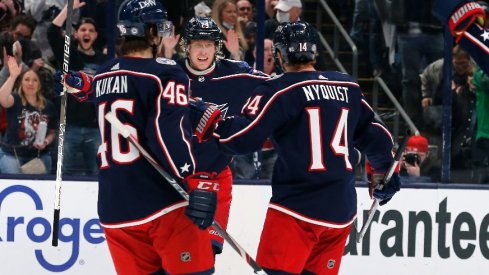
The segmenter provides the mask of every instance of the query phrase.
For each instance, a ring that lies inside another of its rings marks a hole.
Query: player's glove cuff
[[[218,174],[214,173],[198,172],[187,177],[183,180],[182,185],[187,192],[190,192],[197,189],[211,191],[215,192],[219,191],[219,184],[217,180],[216,181],[217,175]]]
[[[66,86],[66,92],[75,97],[78,101],[82,102],[87,100],[92,92],[91,85],[93,78],[89,75],[85,73],[81,72],[74,71],[70,71],[64,75],[62,71],[57,71],[54,75],[53,79],[54,81],[54,90],[58,95],[62,95],[64,90],[63,82]]]
[[[476,23],[481,24],[479,25],[484,26],[486,15],[484,10],[481,5],[475,2],[470,2],[464,4],[455,11],[451,16],[448,23],[452,34],[456,39],[457,44],[461,38],[463,34],[471,24]]]
[[[200,100],[194,99],[189,100],[189,106],[194,115],[190,116],[193,117],[194,133],[197,137],[199,143],[207,141],[213,134],[217,126],[218,122],[222,120],[221,110],[215,106],[207,103]]]

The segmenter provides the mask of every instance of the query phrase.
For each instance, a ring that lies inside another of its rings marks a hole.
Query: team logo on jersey
[[[191,261],[191,257],[190,252],[182,252],[181,255],[181,261],[184,262],[189,262]]]
[[[173,60],[160,57],[158,57],[157,59],[156,57],[156,62],[157,62],[161,64],[168,65],[176,65],[176,62]]]
[[[198,79],[199,82],[204,82],[205,81],[205,77],[203,76],[199,76]]]
[[[335,265],[335,260],[333,259],[329,259],[327,264],[327,268],[329,269],[333,269]]]
[[[221,113],[223,117],[226,117],[227,112],[229,108],[228,103],[223,103],[225,104],[212,104],[216,107],[221,110]]]

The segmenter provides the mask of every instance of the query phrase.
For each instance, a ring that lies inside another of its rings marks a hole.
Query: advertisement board
[[[456,189],[404,188],[390,203],[379,208],[371,226],[361,243],[356,243],[353,230],[346,247],[340,274],[345,275],[355,274],[396,275],[428,274],[432,275],[489,274],[489,189]],[[51,247],[51,236],[54,199],[54,181],[0,180],[0,258],[1,274],[115,274],[102,230],[98,222],[96,209],[97,195],[97,182],[63,182],[61,210],[61,235],[58,247]],[[228,231],[250,255],[255,256],[271,190],[270,186],[244,185],[234,185],[233,198]],[[216,274],[221,275],[229,274],[240,275],[253,274],[252,270],[229,245],[225,245],[223,254],[217,257]],[[371,203],[366,188],[358,188],[359,220],[363,220]]]

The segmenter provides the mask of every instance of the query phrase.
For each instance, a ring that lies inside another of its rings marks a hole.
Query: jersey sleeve
[[[182,179],[189,175],[193,174],[195,170],[195,161],[191,151],[191,127],[189,119],[188,98],[189,81],[184,72],[180,69],[175,68],[171,75],[160,75],[161,86],[154,106],[148,117],[146,134],[151,151],[155,154],[159,162],[164,168],[168,172],[176,179]]]
[[[275,129],[279,127],[289,116],[285,111],[283,99],[279,94],[274,94],[271,88],[265,83],[257,87],[252,95],[243,106],[241,116],[235,116],[226,118],[221,122],[216,130],[216,134],[219,138],[220,150],[225,153],[232,154],[244,154],[256,151],[261,148],[267,137],[271,136]]]
[[[391,134],[383,123],[377,119],[373,110],[367,102],[363,95],[361,98],[361,111],[360,120],[354,134],[354,146],[367,156],[367,158],[372,166],[376,171],[383,172],[388,169],[393,160],[392,150],[393,148],[393,140]]]

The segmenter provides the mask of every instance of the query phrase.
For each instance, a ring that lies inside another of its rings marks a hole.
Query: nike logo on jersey
[[[319,77],[317,78],[324,80],[328,80],[328,78],[323,76],[324,75],[319,75]]]
[[[307,100],[307,101],[316,100],[323,100],[321,99],[332,100],[343,101],[348,103],[348,87],[340,86],[329,85],[317,84],[309,85],[302,87]]]
[[[110,70],[112,71],[121,69],[120,68],[120,64],[119,63],[115,64]]]

